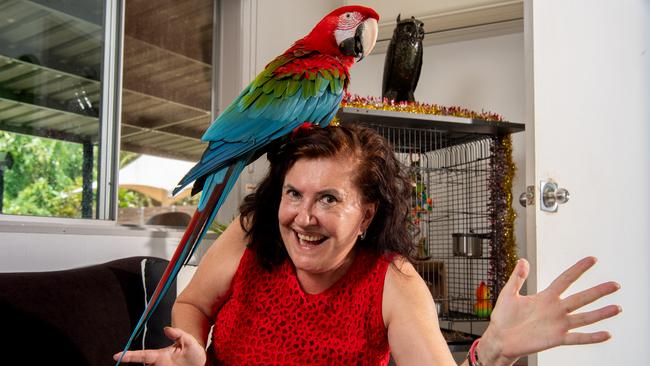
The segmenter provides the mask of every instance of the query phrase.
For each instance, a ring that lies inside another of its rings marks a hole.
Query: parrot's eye
[[[350,12],[349,14],[348,12],[346,15],[346,18],[350,18],[351,16]]]

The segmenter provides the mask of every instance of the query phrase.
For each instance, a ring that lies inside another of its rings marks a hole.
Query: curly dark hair
[[[351,157],[353,162],[358,165],[353,181],[361,193],[363,203],[377,203],[377,210],[364,239],[357,239],[357,246],[369,248],[380,254],[396,253],[412,261],[414,252],[410,232],[412,225],[409,219],[411,186],[409,178],[401,168],[388,141],[371,128],[354,125],[348,126],[332,126],[325,128],[302,128],[296,131],[290,140],[268,152],[267,157],[270,163],[269,171],[254,193],[247,195],[240,207],[240,222],[250,241],[249,248],[254,250],[260,264],[269,270],[283,262],[288,256],[279,231],[278,213],[285,176],[289,169],[300,159]]]

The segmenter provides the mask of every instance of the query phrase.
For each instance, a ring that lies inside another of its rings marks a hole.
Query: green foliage
[[[9,203],[3,211],[3,213],[10,214],[33,215],[40,216],[81,217],[81,194],[77,194],[67,195],[53,188],[48,182],[46,177],[39,177],[36,181],[32,182],[28,185],[14,198],[8,200],[5,196],[5,201]]]
[[[219,223],[215,220],[214,220],[209,229],[209,230],[218,234],[219,235],[221,235],[226,229],[228,225]]]
[[[122,188],[118,188],[118,207],[122,208],[131,207],[147,207],[154,206],[154,203],[152,199],[138,192]],[[120,154],[119,168],[121,169],[141,156],[140,154],[126,151],[121,151]]]
[[[12,153],[14,161],[12,168],[5,171],[4,186],[3,213],[10,214],[77,218],[81,218],[81,200],[83,149],[81,144],[12,133],[0,130],[0,151]],[[120,207],[132,207],[153,206],[152,200],[137,192],[120,189],[118,193]],[[141,155],[130,152],[121,152],[119,166],[123,167]],[[96,158],[98,153],[95,145],[93,156],[93,167],[92,177],[95,182],[97,178]],[[93,194],[93,208],[95,198]]]
[[[120,208],[133,207],[147,207],[154,206],[152,199],[138,192],[122,188],[118,188],[118,205]]]
[[[139,157],[141,156],[141,154],[125,151],[120,151],[120,156],[119,167],[120,169],[124,167],[135,160]]]
[[[4,200],[4,213],[11,214],[65,217],[81,217],[81,194],[71,193],[81,186],[83,155],[83,149],[81,144],[10,133],[5,131],[0,131],[0,151],[12,153],[14,161],[12,168],[5,171]],[[95,169],[92,176],[96,176]]]
[[[81,218],[83,148],[81,144],[17,134],[0,130],[0,151],[12,153],[14,165],[4,173],[4,188],[3,213],[8,214],[76,218]],[[119,207],[150,207],[156,204],[152,199],[138,192],[120,188],[118,191]],[[139,154],[121,151],[119,167],[123,167],[137,158]],[[179,201],[175,205],[198,205],[200,194]],[[209,230],[221,233],[227,226],[214,221]],[[97,171],[95,161],[93,158],[93,180],[96,180]],[[97,150],[95,146],[93,156],[97,157]]]
[[[60,191],[64,188],[74,183],[74,176],[81,176],[82,158],[82,146],[78,144],[64,143],[64,142],[10,133],[0,130],[0,151],[5,151],[11,153],[14,159],[14,164],[12,168],[5,172],[5,198],[13,199],[21,192],[33,184],[42,184],[37,182],[43,179],[54,188]]]
[[[201,196],[201,194],[200,193],[193,196],[189,196],[180,200],[176,201],[175,205],[180,206],[198,206],[199,201]]]

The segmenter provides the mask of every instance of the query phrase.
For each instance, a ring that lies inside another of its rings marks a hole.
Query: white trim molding
[[[423,22],[426,34],[423,42],[424,46],[469,40],[523,32],[523,0],[518,0],[506,1],[485,5],[457,9],[452,11],[432,12],[415,15],[415,18]],[[379,23],[379,32],[377,45],[372,53],[385,53],[396,25],[396,19],[391,19]]]

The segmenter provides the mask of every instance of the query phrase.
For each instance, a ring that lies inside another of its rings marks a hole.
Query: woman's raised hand
[[[122,363],[137,363],[149,365],[164,366],[203,366],[206,362],[206,353],[204,349],[193,336],[178,328],[166,327],[164,330],[166,336],[175,342],[173,345],[165,348],[153,350],[149,350],[127,351],[122,359]],[[118,360],[122,352],[113,355],[114,360]]]
[[[573,329],[588,325],[615,316],[622,311],[620,306],[609,305],[593,311],[577,312],[580,308],[614,292],[621,288],[617,282],[606,282],[563,298],[560,297],[578,278],[596,263],[596,257],[586,257],[576,263],[559,276],[544,290],[536,294],[528,296],[520,296],[520,290],[529,273],[529,263],[525,260],[519,260],[510,278],[500,293],[491,316],[490,324],[478,346],[479,359],[486,365],[510,365],[519,358],[526,355],[562,345],[588,344],[602,342],[610,338],[609,332],[603,331],[589,333],[569,332]]]

